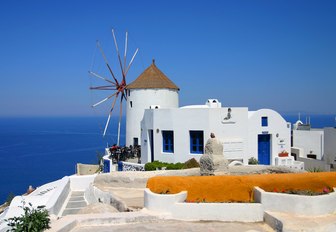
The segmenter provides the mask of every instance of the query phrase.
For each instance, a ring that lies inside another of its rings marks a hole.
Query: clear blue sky
[[[89,106],[101,96],[89,91],[89,86],[95,84],[105,84],[89,77],[87,71],[93,68],[104,74],[105,70],[99,53],[95,53],[96,39],[100,40],[110,60],[113,67],[117,66],[111,33],[111,29],[115,28],[121,48],[125,30],[129,30],[130,50],[129,55],[138,46],[140,50],[128,77],[128,82],[134,80],[151,62],[155,57],[157,66],[180,87],[180,105],[202,104],[209,98],[218,98],[224,106],[246,106],[253,110],[261,108],[270,108],[283,113],[296,113],[301,112],[331,114],[336,114],[336,1],[274,1],[270,0],[242,1],[119,1],[0,1],[0,116],[52,116],[103,115],[106,109],[92,110]]]

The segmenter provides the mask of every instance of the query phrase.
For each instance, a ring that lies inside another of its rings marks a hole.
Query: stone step
[[[71,194],[71,196],[84,196],[84,191],[73,191]]]
[[[82,208],[88,205],[87,204],[85,201],[71,201],[70,203],[70,200],[66,206],[66,209],[73,208]]]
[[[85,201],[84,196],[71,196],[69,200],[70,201]]]
[[[86,207],[87,205],[87,204],[84,197],[84,192],[82,191],[73,191],[75,192],[71,192],[70,198],[66,205],[64,210],[62,214],[62,216],[74,214],[77,214],[81,209]]]
[[[71,209],[65,209],[63,212],[62,216],[71,215],[76,214],[82,209],[80,208],[75,208]]]

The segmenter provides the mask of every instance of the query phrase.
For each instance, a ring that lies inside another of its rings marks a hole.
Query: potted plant
[[[288,152],[284,150],[284,151],[281,152],[277,155],[280,157],[288,157]]]

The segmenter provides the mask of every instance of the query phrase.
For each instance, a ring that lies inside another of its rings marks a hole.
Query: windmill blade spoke
[[[98,102],[91,106],[94,107],[95,107],[106,101],[114,96],[118,94],[118,92],[115,93],[109,96]]]
[[[124,58],[124,63],[123,67],[124,65],[124,70],[123,70],[125,74],[126,64],[126,59],[127,53],[128,39],[128,32],[126,31],[125,41],[125,45]]]
[[[98,74],[91,71],[88,71],[90,75],[98,78],[106,81],[112,84],[116,85],[116,83],[110,80],[99,75]]]
[[[120,66],[122,72],[123,80],[124,78],[124,71],[122,63],[120,56],[119,50],[118,47],[116,38],[114,33],[114,29],[112,29],[112,33],[116,49],[117,53]]]
[[[125,73],[125,78],[130,68],[137,53],[139,49],[137,48],[128,66]]]
[[[105,126],[103,134],[103,138],[105,136],[107,129],[109,125],[110,119],[115,105],[117,97],[118,97],[118,92],[114,94],[116,94],[116,95],[113,101],[111,109],[109,113],[108,119]]]
[[[107,59],[103,50],[98,40],[97,42],[97,46],[98,46],[101,53],[105,62],[105,63],[107,66],[116,84],[118,85],[118,82],[111,68],[108,63]]]
[[[103,136],[104,137],[105,137],[108,126],[110,121],[111,115],[110,113],[108,116],[108,118],[104,129]]]
[[[93,86],[95,87],[90,87],[90,90],[116,90],[116,87],[112,86]]]

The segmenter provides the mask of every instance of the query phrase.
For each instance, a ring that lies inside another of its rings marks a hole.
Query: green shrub
[[[23,208],[24,212],[24,214],[19,217],[15,217],[7,219],[6,218],[7,225],[11,227],[10,231],[19,232],[23,232],[21,231],[28,232],[38,232],[43,231],[50,228],[50,220],[48,211],[45,208],[45,206],[39,206],[35,209],[33,208],[31,203],[29,203],[29,207],[25,206],[25,202],[23,200],[23,206],[20,208]]]
[[[183,169],[187,169],[200,167],[200,166],[196,159],[195,158],[191,158],[193,159],[190,159],[184,163],[183,168]]]
[[[152,171],[156,170],[155,164],[153,163],[146,163],[144,167],[145,169],[145,171]]]
[[[249,158],[248,163],[250,165],[257,165],[258,164],[258,160],[254,157],[250,157],[252,158]]]
[[[165,167],[168,170],[175,170],[182,169],[184,165],[183,163],[178,163],[174,164],[172,163],[168,163],[157,161],[153,161],[155,162],[147,163],[145,165],[145,170],[148,171],[153,171],[158,169],[160,170]]]
[[[306,171],[311,172],[320,172],[324,171],[320,168],[318,167],[314,167],[312,168],[308,168],[308,170]]]
[[[168,170],[178,170],[183,168],[184,164],[183,163],[179,163],[179,162],[175,164],[170,163],[172,164],[166,163],[165,162],[167,169]]]

